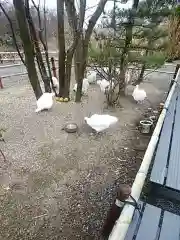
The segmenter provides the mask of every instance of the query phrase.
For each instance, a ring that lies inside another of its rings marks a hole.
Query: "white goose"
[[[56,89],[59,89],[59,82],[57,78],[53,76],[52,79],[53,84]]]
[[[94,71],[90,71],[88,75],[87,76],[87,77],[89,84],[92,84],[96,82],[96,77],[97,73]]]
[[[134,90],[132,95],[134,99],[136,102],[140,102],[144,101],[147,96],[146,91],[143,89],[139,89],[139,85],[136,85],[135,89]]]
[[[82,89],[82,93],[83,95],[87,95],[88,90],[89,86],[89,82],[87,78],[84,78],[83,81]],[[76,92],[77,90],[77,82],[74,86],[73,91]]]
[[[111,84],[113,89],[114,86],[114,82],[112,80],[112,82],[105,80],[107,79],[103,79],[98,81],[97,82],[97,83],[100,87],[101,91],[105,93],[105,92],[110,90]]]
[[[91,118],[85,117],[84,119],[89,126],[97,132],[101,132],[110,127],[110,125],[112,125],[116,123],[117,123],[118,119],[116,117],[105,114],[106,115],[103,115],[95,114],[90,117]]]
[[[53,104],[53,98],[55,95],[55,93],[43,93],[43,94],[37,101],[37,109],[35,111],[36,113],[41,111],[44,110],[50,110],[48,109],[52,108]]]

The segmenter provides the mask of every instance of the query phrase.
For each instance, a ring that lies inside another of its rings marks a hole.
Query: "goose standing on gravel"
[[[111,82],[106,80],[107,79],[101,79],[103,80],[98,80],[97,83],[100,87],[101,91],[105,93],[105,92],[110,90],[110,87],[114,88],[112,87],[114,87],[114,83],[112,80]]]
[[[36,113],[41,111],[44,110],[48,110],[52,108],[53,104],[53,98],[55,95],[55,93],[43,93],[43,94],[37,101],[37,109],[35,111]]]
[[[83,95],[87,95],[88,90],[89,86],[89,82],[87,78],[84,78],[83,81],[82,89],[82,93]],[[77,90],[77,82],[74,86],[73,91],[76,92]]]
[[[85,117],[84,119],[89,126],[97,132],[101,132],[105,130],[106,129],[107,129],[112,125],[116,123],[117,123],[118,119],[116,117],[105,114],[106,115],[104,115],[95,114],[90,117],[91,118]]]
[[[59,89],[59,82],[57,78],[53,76],[52,79],[53,84],[56,89]]]
[[[90,85],[91,84],[96,83],[96,77],[97,73],[94,71],[90,71],[88,75],[87,74],[87,78]]]
[[[139,85],[136,85],[136,86],[134,90],[132,95],[135,101],[140,103],[145,100],[145,99],[147,96],[146,91],[143,89],[139,89]]]

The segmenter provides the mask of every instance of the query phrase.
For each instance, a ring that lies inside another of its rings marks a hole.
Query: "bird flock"
[[[118,122],[118,118],[107,114],[102,115],[98,114],[94,114],[90,117],[85,117],[84,119],[87,124],[88,125],[97,132],[101,132]],[[106,93],[115,87],[114,78],[110,81],[105,80],[107,79],[97,80],[97,74],[95,71],[91,71],[87,74],[87,78],[83,78],[82,89],[82,94],[84,95],[88,95],[88,91],[90,84],[95,84],[99,85],[101,92]],[[54,100],[55,94],[53,93],[43,93],[43,94],[37,101],[37,107],[35,111],[37,113],[44,110],[48,110],[52,108]],[[140,89],[138,84],[136,85],[133,91],[132,96],[135,102],[138,103],[142,103],[147,97],[146,91],[144,89]],[[52,77],[52,83],[54,88],[58,91],[59,91],[59,82],[57,78],[56,77]],[[73,86],[73,91],[76,92],[77,90],[77,83]],[[128,83],[130,80],[128,75],[128,77]]]

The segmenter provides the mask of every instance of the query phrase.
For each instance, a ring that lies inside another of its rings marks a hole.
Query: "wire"
[[[130,195],[131,200],[132,198],[132,202],[130,201],[126,201],[125,199],[124,203],[127,204],[134,206],[136,210],[138,210],[140,216],[142,216],[141,205],[139,204],[138,203],[135,199],[135,198]]]

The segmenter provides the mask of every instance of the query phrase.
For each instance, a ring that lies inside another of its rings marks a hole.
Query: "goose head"
[[[88,118],[89,117],[84,117],[85,122],[87,122]]]
[[[55,93],[53,91],[51,94],[52,97],[55,97]]]

